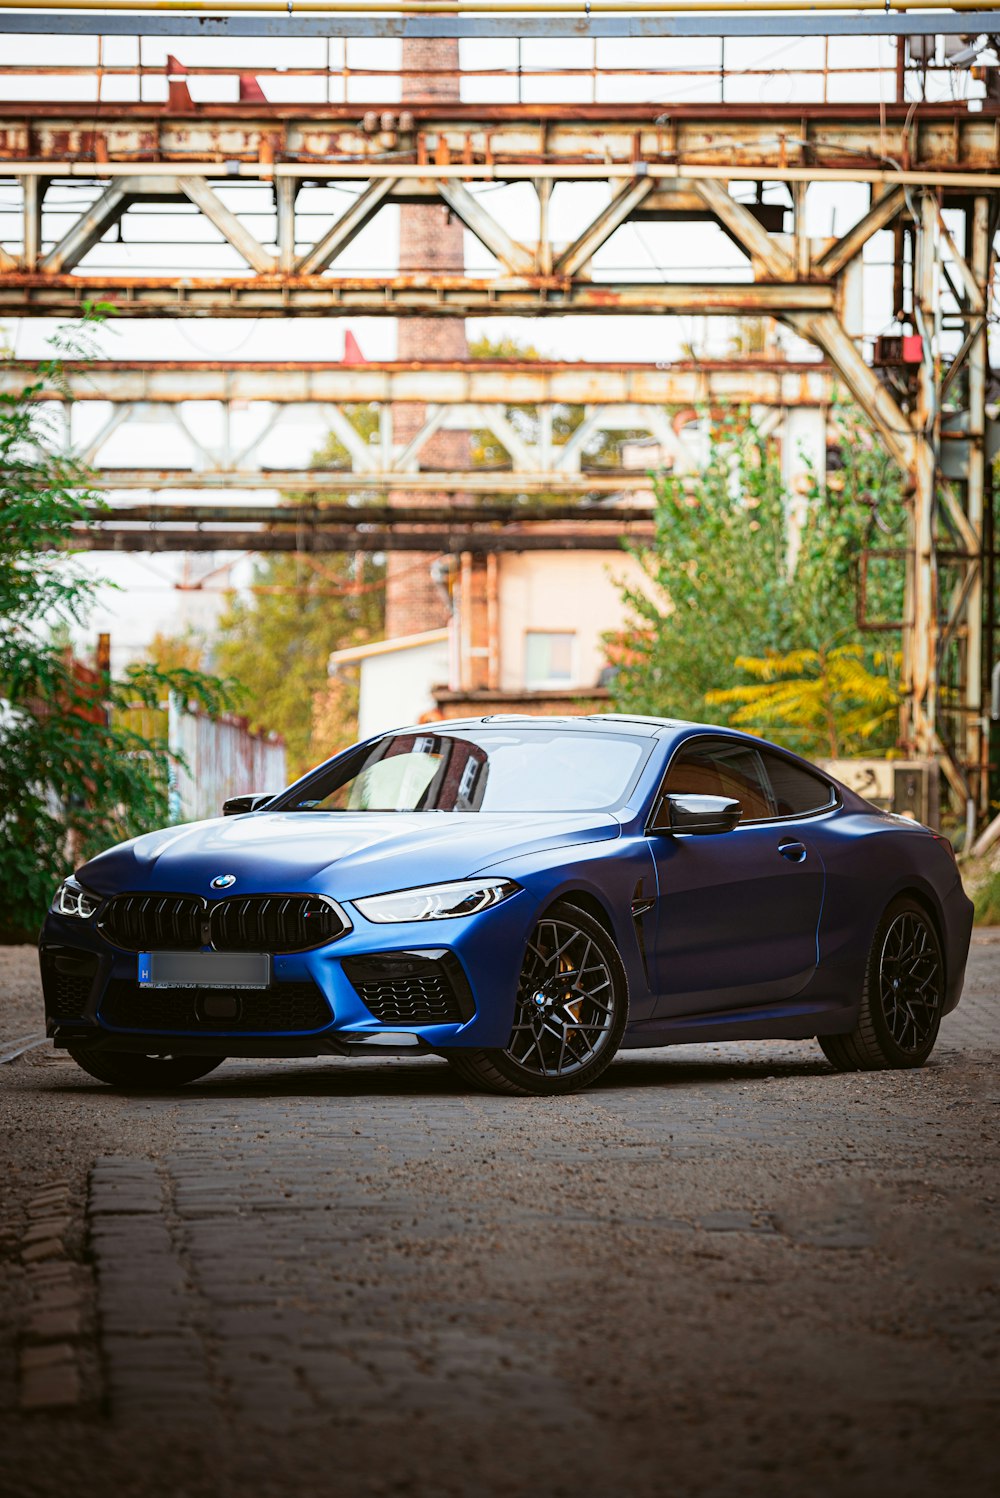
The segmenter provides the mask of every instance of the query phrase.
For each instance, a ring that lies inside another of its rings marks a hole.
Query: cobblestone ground
[[[233,1062],[176,1097],[118,1097],[42,1046],[0,1067],[1,1212],[0,1489],[21,1496],[139,1494],[179,1498],[267,1495],[667,1495],[991,1495],[999,1491],[997,1060],[1000,1043],[1000,931],[976,933],[966,996],[922,1073],[835,1076],[812,1042],[690,1048],[624,1055],[590,1094],[554,1102],[467,1095],[440,1061]],[[32,951],[0,951],[0,1036],[10,1043],[38,1030],[39,1002]]]

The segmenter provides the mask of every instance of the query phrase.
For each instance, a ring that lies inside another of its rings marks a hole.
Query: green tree
[[[612,648],[620,667],[614,691],[620,710],[734,723],[776,735],[807,752],[828,752],[831,742],[882,748],[894,741],[890,705],[898,700],[892,639],[862,632],[856,614],[859,562],[865,547],[897,548],[905,524],[898,475],[852,410],[841,417],[841,439],[826,486],[807,495],[799,552],[793,571],[788,567],[788,513],[793,501],[784,489],[776,454],[751,423],[737,418],[714,434],[706,470],[695,476],[663,476],[658,480],[654,546],[635,549],[650,586],[625,590],[633,624]],[[901,567],[869,577],[868,611],[874,618],[899,619],[902,605]]]
[[[762,658],[738,656],[733,665],[753,678],[752,683],[706,693],[707,705],[730,710],[730,724],[783,738],[806,755],[838,757],[871,751],[894,733],[901,696],[897,678],[898,662],[875,650],[868,661],[863,645],[857,644],[827,648],[793,650],[785,654],[771,653]]]
[[[356,725],[356,687],[329,688],[328,661],[331,651],[366,642],[380,635],[384,620],[383,566],[372,557],[360,554],[324,556],[322,570],[315,570],[310,559],[292,555],[269,556],[256,564],[250,593],[232,596],[220,620],[213,650],[220,669],[241,683],[251,728],[279,732],[285,738],[290,774],[296,776],[353,739]]]
[[[84,623],[97,585],[70,558],[74,528],[100,500],[87,470],[60,452],[55,433],[38,398],[43,389],[62,378],[58,357],[47,362],[38,381],[0,399],[0,809],[0,926],[7,937],[28,938],[36,931],[57,880],[81,861],[110,844],[163,823],[167,816],[168,751],[129,726],[129,708],[157,706],[172,689],[213,708],[226,698],[225,685],[191,670],[160,671],[148,666],[133,666],[120,678],[81,667],[65,644],[70,632]],[[68,347],[75,355],[92,351],[86,337],[99,318],[95,310],[71,336]]]

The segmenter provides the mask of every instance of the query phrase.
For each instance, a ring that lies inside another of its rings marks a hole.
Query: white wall
[[[430,690],[437,685],[447,684],[449,677],[449,655],[447,641],[443,640],[370,656],[360,663],[359,738],[418,721],[421,716],[436,707]]]

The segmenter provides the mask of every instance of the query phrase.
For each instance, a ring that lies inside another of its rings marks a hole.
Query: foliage
[[[899,661],[887,659],[883,651],[873,651],[869,662],[860,644],[793,650],[781,655],[773,652],[762,658],[738,656],[733,665],[756,679],[754,683],[706,693],[706,702],[711,706],[733,707],[729,720],[736,727],[758,729],[772,737],[794,740],[802,753],[835,757],[864,753],[894,725],[902,694],[894,677]]]
[[[55,432],[38,395],[62,379],[58,356],[47,362],[38,381],[0,399],[0,698],[0,895],[4,935],[24,937],[34,933],[59,877],[107,845],[165,821],[168,765],[165,745],[152,743],[121,720],[131,706],[155,707],[172,689],[215,709],[226,698],[225,686],[194,671],[135,666],[118,680],[75,663],[66,643],[71,631],[83,625],[98,582],[65,555],[72,546],[72,527],[100,502],[85,468],[58,449]],[[93,310],[61,348],[78,356],[93,352],[87,338],[98,316]]]
[[[380,634],[384,619],[383,566],[370,557],[359,554],[324,557],[321,569],[304,556],[280,555],[261,560],[255,567],[253,585],[248,595],[233,595],[219,621],[215,652],[219,667],[242,684],[251,728],[277,731],[285,738],[290,774],[297,776],[353,739],[356,716],[356,687],[328,692],[328,659],[333,650],[364,643]]]
[[[793,604],[785,572],[783,499],[778,470],[765,446],[750,429],[725,441],[722,433],[712,446],[706,468],[692,480],[668,473],[658,479],[654,546],[634,549],[651,584],[649,589],[626,589],[625,597],[636,622],[619,653],[621,667],[615,687],[618,708],[625,711],[702,718],[707,691],[732,683],[735,657],[791,647],[787,624]]]
[[[894,742],[891,706],[897,699],[893,647],[888,638],[861,632],[856,615],[860,556],[867,546],[898,547],[905,522],[898,474],[852,411],[842,412],[839,448],[822,494],[816,482],[802,499],[801,545],[793,569],[788,568],[787,515],[798,500],[785,492],[776,453],[750,421],[737,418],[714,432],[705,470],[696,476],[664,475],[658,480],[654,546],[635,549],[649,586],[624,590],[633,623],[614,651],[620,668],[614,690],[619,710],[727,722],[774,733],[804,752],[828,752],[831,742],[879,751]],[[902,609],[901,567],[869,576],[867,612],[877,619],[899,619]]]
[[[212,647],[219,667],[242,685],[251,730],[278,732],[285,740],[290,774],[296,777],[353,740],[356,728],[357,684],[331,684],[327,673],[330,652],[377,639],[384,626],[384,562],[366,554],[330,554],[321,559],[297,554],[280,554],[258,559],[249,591],[231,595],[218,623]],[[361,404],[345,408],[345,414],[362,436],[369,440],[377,429],[377,408]],[[310,460],[315,467],[346,465],[348,453],[333,435]],[[315,503],[315,496],[290,493],[282,496],[287,503]],[[331,503],[347,503],[347,493],[329,494]]]
[[[980,884],[971,890],[974,907],[974,922],[979,925],[1000,925],[1000,870],[990,870]]]
[[[175,636],[166,635],[161,632],[155,634],[144,652],[147,661],[161,671],[185,670],[199,672],[205,670],[207,650],[205,639],[189,627],[183,634]]]

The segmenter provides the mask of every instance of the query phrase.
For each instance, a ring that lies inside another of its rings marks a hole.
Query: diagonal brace
[[[536,449],[526,442],[510,421],[503,406],[493,403],[476,408],[481,414],[483,425],[491,431],[510,456],[514,471],[533,472],[541,467]]]
[[[398,185],[397,178],[380,178],[369,182],[327,232],[300,258],[295,267],[295,273],[301,275],[317,274],[325,270],[347,245],[376,214],[385,200]]]
[[[179,176],[176,180],[179,188],[199,209],[258,274],[272,274],[276,268],[276,261],[224,203],[203,177]]]
[[[649,177],[637,176],[612,197],[611,201],[575,242],[564,250],[553,266],[553,274],[570,277],[577,274],[596,252],[627,219],[652,191],[656,183]]]
[[[70,228],[60,241],[50,250],[41,263],[43,273],[57,275],[72,270],[120,217],[129,205],[133,196],[131,179],[122,177],[110,183],[97,200]]]
[[[935,201],[934,205],[939,231],[952,257],[968,298],[968,303],[973,312],[982,314],[986,311],[984,289],[977,280],[964,257],[958,249],[951,234],[946,225],[939,205]],[[942,269],[946,268],[942,261]]]
[[[371,447],[340,407],[332,404],[324,404],[323,409],[325,418],[332,433],[349,454],[355,472],[362,473],[375,471],[377,467],[377,458]]]
[[[422,425],[406,445],[399,450],[394,457],[393,469],[402,472],[419,470],[418,454],[422,448],[443,425],[448,415],[448,407],[442,405],[428,405],[425,409],[425,419]]]
[[[750,257],[759,263],[772,279],[793,281],[796,277],[795,267],[791,259],[753,215],[745,205],[737,202],[722,183],[713,179],[692,179],[690,184],[708,207]]]
[[[798,332],[821,347],[856,399],[880,433],[891,455],[904,470],[912,472],[916,461],[918,438],[908,418],[891,394],[867,365],[840,321],[834,313],[805,314],[791,313],[783,319]]]
[[[905,188],[893,188],[876,201],[865,215],[822,256],[817,268],[821,274],[828,277],[836,275],[859,253],[870,238],[893,221],[905,205]]]
[[[513,275],[532,275],[535,270],[534,257],[525,246],[514,240],[468,189],[460,181],[443,178],[436,183],[440,195],[451,210]]]

